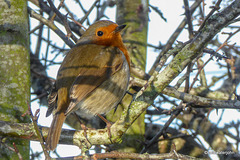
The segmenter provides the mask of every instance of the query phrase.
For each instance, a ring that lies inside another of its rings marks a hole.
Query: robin
[[[49,116],[54,109],[53,120],[50,127],[46,141],[48,150],[54,150],[59,142],[62,126],[67,116],[71,113],[76,111],[83,118],[89,119],[96,115],[104,114],[106,113],[119,104],[126,92],[128,86],[130,75],[130,57],[125,46],[124,45],[120,33],[124,29],[126,25],[119,25],[113,22],[105,20],[97,21],[89,27],[81,37],[77,44],[68,52],[61,65],[58,72],[56,82],[49,97],[49,104],[46,116]]]

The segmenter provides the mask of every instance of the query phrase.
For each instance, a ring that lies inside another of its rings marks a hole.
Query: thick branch
[[[192,104],[192,107],[196,107],[207,108],[212,107],[210,108],[225,109],[240,109],[240,101],[236,100],[215,100],[203,97],[193,95],[177,91],[176,89],[169,87],[168,87],[164,89],[162,93],[167,95],[184,101],[185,102]]]

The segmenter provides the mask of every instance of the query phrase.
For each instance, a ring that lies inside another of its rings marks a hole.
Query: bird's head
[[[111,21],[105,20],[100,20],[102,21],[98,21],[93,24],[87,29],[78,42],[78,44],[94,44],[108,46],[118,47],[124,54],[130,66],[130,58],[126,48],[123,43],[122,38],[120,32],[127,26],[125,25],[119,25]]]
[[[108,46],[122,47],[123,45],[123,44],[120,32],[124,29],[126,25],[119,25],[111,21],[106,20],[102,20],[96,22],[89,27],[82,36],[79,42],[80,43],[96,44]]]

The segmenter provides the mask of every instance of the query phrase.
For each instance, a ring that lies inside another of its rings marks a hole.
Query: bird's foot
[[[112,125],[112,123],[110,122],[101,115],[99,114],[97,114],[99,118],[101,118],[106,124],[108,135],[110,139],[111,143],[113,143],[111,139],[112,138],[111,129],[110,129]]]
[[[84,132],[84,136],[88,142],[89,143],[91,144],[92,143],[88,140],[87,135],[87,130],[90,128],[86,127],[86,125],[81,122],[81,120],[78,115],[74,112],[74,113],[78,120],[82,129]]]

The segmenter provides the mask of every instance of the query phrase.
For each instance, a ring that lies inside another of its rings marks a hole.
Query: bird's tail
[[[46,141],[47,145],[47,149],[50,150],[54,150],[56,148],[59,141],[60,136],[61,134],[62,126],[66,118],[65,114],[63,113],[65,112],[59,112],[61,113],[56,113],[54,116],[53,120],[51,124],[51,126],[48,132],[47,140]]]

